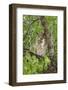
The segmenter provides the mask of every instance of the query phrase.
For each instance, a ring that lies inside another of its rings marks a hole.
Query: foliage
[[[38,58],[34,55],[32,55],[28,52],[26,52],[24,57],[23,64],[23,73],[26,74],[34,74],[43,73],[47,71],[48,67],[49,63],[50,65],[50,60],[47,56]]]
[[[39,58],[35,55],[30,53],[29,50],[32,50],[30,51],[36,53],[33,51],[35,51],[34,47],[37,39],[42,35],[39,36],[39,33],[43,33],[43,31],[44,33],[43,28],[39,19],[39,16],[31,15],[24,15],[23,18],[23,49],[28,49],[28,51],[24,52],[22,53],[24,53],[23,58],[23,74],[34,74],[47,73],[49,69],[49,66],[51,66],[51,61],[49,55],[49,53],[48,53],[42,57],[39,57]],[[56,66],[57,68],[57,16],[45,16],[46,21],[47,21],[48,26],[48,30],[50,33],[51,31],[53,36],[54,50],[54,58],[53,62]]]
[[[23,30],[24,40],[24,48],[31,48],[32,46],[35,42],[36,38],[38,34],[38,33],[43,32],[42,29],[43,28],[39,26],[41,25],[38,19],[37,18],[39,17],[35,16],[32,16],[28,15],[30,16],[25,15],[23,19],[24,19],[24,23],[23,27],[24,31]]]

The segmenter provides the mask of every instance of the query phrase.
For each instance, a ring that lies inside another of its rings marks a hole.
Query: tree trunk
[[[43,16],[39,16],[39,18],[41,22],[42,28],[43,26],[44,33],[43,37],[45,38],[48,48],[48,51],[50,59],[53,60],[54,56],[54,50],[53,37],[52,32],[53,31],[49,32],[48,27],[48,25],[45,17]]]

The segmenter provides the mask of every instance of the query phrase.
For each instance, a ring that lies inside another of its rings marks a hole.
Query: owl
[[[45,38],[43,38],[39,37],[36,41],[35,45],[34,43],[35,53],[40,56],[44,56],[46,54],[47,50],[47,44]]]

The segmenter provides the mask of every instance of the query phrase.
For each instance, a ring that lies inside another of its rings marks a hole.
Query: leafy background
[[[24,52],[23,57],[23,66],[22,64],[23,68],[23,74],[27,74],[26,75],[30,74],[34,74],[49,73],[56,73],[57,71],[57,16],[44,16],[44,20],[45,18],[48,25],[47,26],[49,32],[53,32],[52,33],[53,41],[52,39],[54,46],[53,44],[54,48],[54,57],[52,61],[51,60],[49,56],[49,52],[48,52],[43,56],[41,56],[37,55],[35,50],[36,50],[34,47],[37,39],[39,38],[39,34],[42,33],[44,33],[43,28],[39,19],[39,16],[28,15],[24,15],[23,18],[23,50],[24,48],[23,54]]]

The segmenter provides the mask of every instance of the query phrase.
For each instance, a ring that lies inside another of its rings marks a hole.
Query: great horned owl
[[[34,44],[35,52],[37,55],[44,56],[46,54],[47,50],[47,44],[45,38],[43,36],[39,36],[36,40],[36,43]],[[42,38],[41,39],[41,37],[42,37]]]

